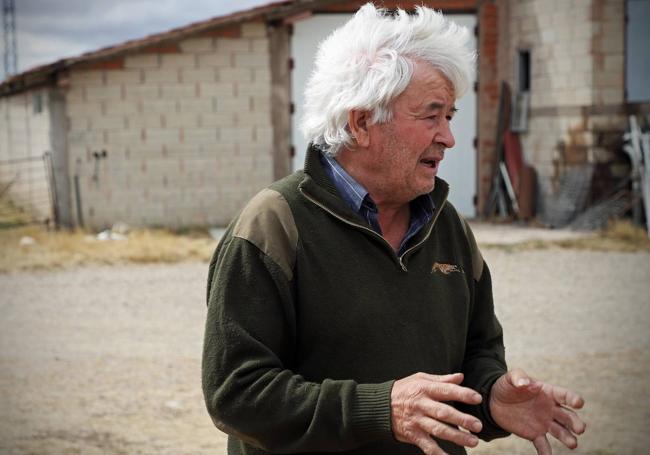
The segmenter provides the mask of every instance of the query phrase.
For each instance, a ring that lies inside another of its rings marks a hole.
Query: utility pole
[[[4,78],[7,78],[13,74],[17,73],[17,50],[16,39],[15,16],[15,7],[14,0],[2,0],[3,25],[4,39]]]

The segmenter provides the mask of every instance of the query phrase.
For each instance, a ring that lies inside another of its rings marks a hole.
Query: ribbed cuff
[[[373,441],[393,441],[391,418],[390,397],[394,381],[377,384],[358,384],[356,390],[356,401],[352,411],[352,422],[355,433],[361,443]]]
[[[479,405],[481,409],[481,413],[483,417],[483,430],[478,435],[482,440],[489,441],[493,439],[505,437],[510,435],[510,433],[500,427],[492,418],[490,410],[490,395],[492,387],[501,375],[501,373],[494,375],[488,379],[480,391],[483,399],[482,403]]]

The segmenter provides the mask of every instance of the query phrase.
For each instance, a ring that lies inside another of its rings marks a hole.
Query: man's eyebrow
[[[427,108],[430,110],[435,110],[442,109],[446,106],[445,105],[441,103],[434,102],[429,104],[428,104]],[[452,106],[450,110],[453,113],[455,113],[459,110],[454,106]]]

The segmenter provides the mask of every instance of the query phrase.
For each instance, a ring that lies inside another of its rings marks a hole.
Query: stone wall
[[[267,32],[264,23],[253,22],[226,29],[220,29],[174,43],[162,45],[109,61],[70,68],[65,102],[69,121],[68,146],[70,176],[78,176],[83,219],[86,225],[99,229],[120,220],[135,225],[182,227],[226,224],[249,198],[273,179],[273,133],[271,123],[271,73]]]
[[[498,79],[508,81],[514,92],[518,89],[518,50],[530,50],[531,83],[528,128],[520,137],[526,160],[537,169],[541,209],[557,188],[562,174],[567,167],[589,162],[594,163],[611,160],[616,153],[610,140],[602,140],[626,129],[626,119],[624,68],[625,6],[622,0],[498,0],[492,4],[498,15]],[[493,162],[494,151],[484,146],[486,161]],[[485,198],[489,190],[481,192]],[[491,169],[482,176],[491,175]]]

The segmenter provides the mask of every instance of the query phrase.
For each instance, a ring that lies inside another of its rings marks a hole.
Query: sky
[[[272,3],[272,0],[15,0],[16,37],[18,52],[18,71],[22,72],[33,67],[126,41],[165,31],[177,27],[265,4]],[[0,65],[0,79],[4,79],[4,65]],[[4,41],[1,49],[4,53]]]

